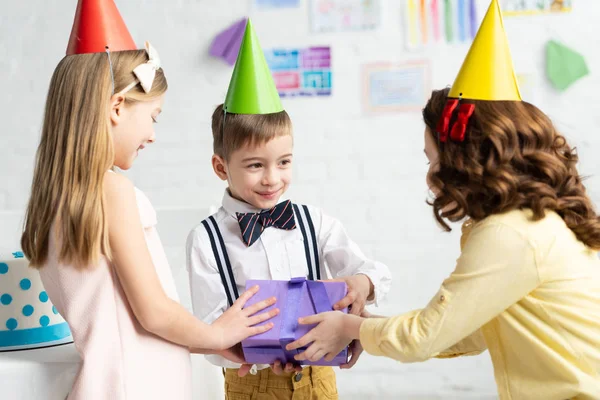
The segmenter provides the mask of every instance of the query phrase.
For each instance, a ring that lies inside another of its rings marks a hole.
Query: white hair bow
[[[158,71],[161,67],[161,62],[158,53],[150,43],[146,41],[145,44],[146,51],[149,58],[147,62],[139,65],[133,71],[137,79],[121,91],[122,95],[134,87],[139,83],[142,87],[145,93],[151,92],[157,69]]]
[[[140,65],[133,70],[134,73],[138,79],[142,87],[146,93],[150,92],[153,84],[156,73],[161,67],[161,62],[159,56],[157,52],[152,46],[149,42],[145,42],[145,46],[149,59],[146,63]]]

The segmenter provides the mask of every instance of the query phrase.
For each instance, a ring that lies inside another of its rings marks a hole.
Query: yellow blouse
[[[443,283],[439,291],[424,309],[391,318],[374,318],[366,320],[361,325],[360,338],[364,348],[370,354],[390,357],[403,362],[418,362],[434,357],[440,358],[479,354],[488,348],[491,356],[500,399],[520,400],[525,399],[561,400],[570,399],[600,399],[600,261],[597,253],[580,242],[557,214],[549,211],[542,221],[532,222],[531,211],[516,210],[505,214],[491,216],[477,223],[466,223],[461,240],[462,251],[454,271]]]

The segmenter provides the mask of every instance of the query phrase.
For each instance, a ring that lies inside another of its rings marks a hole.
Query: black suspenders
[[[212,215],[205,220],[201,222],[208,234],[213,252],[217,265],[222,283],[226,293],[229,306],[239,297],[239,295],[228,254],[220,231],[216,221]],[[293,206],[297,222],[300,228],[304,241],[305,254],[309,273],[308,280],[321,280],[319,264],[319,258],[317,242],[314,225],[306,205],[299,206],[295,204]]]
[[[229,305],[231,306],[235,300],[239,297],[232,269],[222,236],[217,224],[213,216],[211,216],[202,222],[208,234],[213,252],[219,271],[220,277],[226,293]],[[216,235],[218,239],[218,244],[215,238]]]
[[[297,220],[297,224],[299,225],[304,241],[305,254],[308,267],[309,275],[308,280],[320,280],[319,255],[314,225],[306,205],[300,207],[294,203],[293,207]],[[307,232],[306,225],[310,228]],[[312,244],[312,252],[309,250]]]

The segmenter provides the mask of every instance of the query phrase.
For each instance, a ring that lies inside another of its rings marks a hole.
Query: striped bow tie
[[[236,213],[242,236],[244,243],[249,247],[257,240],[265,229],[272,226],[280,229],[291,230],[296,228],[295,218],[291,201],[289,200],[278,204],[270,210],[263,211],[259,213]]]

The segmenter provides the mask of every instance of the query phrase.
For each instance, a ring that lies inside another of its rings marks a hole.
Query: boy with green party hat
[[[315,207],[295,204],[284,197],[292,178],[293,141],[291,121],[281,102],[252,24],[248,21],[225,102],[217,107],[212,116],[213,148],[212,166],[218,177],[228,183],[220,209],[190,232],[187,242],[187,265],[190,276],[192,300],[195,315],[207,322],[213,321],[233,303],[249,279],[268,280],[289,280],[295,277],[305,277],[310,280],[325,279],[328,272],[334,279],[346,281],[348,295],[333,307],[339,310],[349,306],[352,314],[360,314],[366,305],[379,302],[389,291],[391,280],[389,269],[381,263],[368,259],[346,233],[341,223]],[[206,356],[211,363],[224,368],[226,397],[245,396],[257,399],[337,399],[335,375],[331,367],[314,366],[302,368],[289,365],[255,365],[249,370],[241,355],[237,364],[218,356]],[[361,351],[358,341],[351,348],[352,358],[341,368],[350,368],[356,361]],[[321,360],[324,355],[312,354],[311,361]]]

